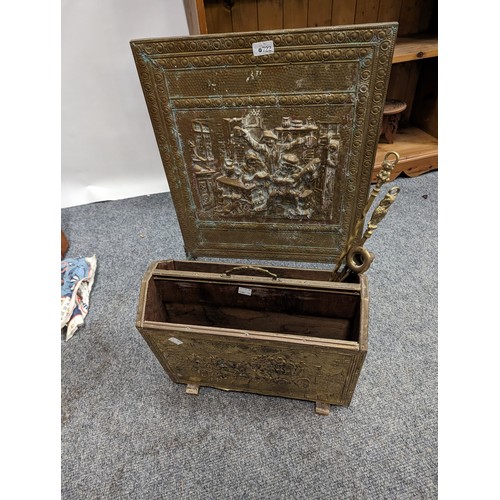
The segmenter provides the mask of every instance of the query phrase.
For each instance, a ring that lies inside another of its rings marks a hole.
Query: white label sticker
[[[255,56],[260,56],[268,54],[273,54],[274,52],[274,44],[272,40],[268,40],[270,41],[256,42],[252,44],[253,54]]]
[[[169,341],[177,345],[180,345],[184,343],[180,340],[174,337],[170,337],[172,338],[169,338]]]
[[[252,289],[241,287],[238,288],[238,293],[241,294],[249,296],[251,296],[252,292]]]

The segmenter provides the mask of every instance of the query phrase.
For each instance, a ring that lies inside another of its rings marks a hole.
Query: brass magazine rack
[[[380,130],[398,23],[379,24],[132,41],[131,45],[189,260],[181,261],[168,260],[151,263],[142,283],[136,326],[172,380],[187,385],[187,393],[197,394],[202,386],[315,401],[317,413],[328,415],[330,404],[349,406],[368,347],[368,292],[365,272],[373,257],[363,247],[399,192],[393,188],[376,208],[364,233],[365,217],[398,157],[390,153],[370,196],[370,181]],[[245,259],[331,262],[331,271],[194,261],[195,257],[212,257]]]

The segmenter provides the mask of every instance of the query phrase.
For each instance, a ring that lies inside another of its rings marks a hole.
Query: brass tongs
[[[372,191],[359,220],[356,223],[347,240],[346,246],[337,261],[334,269],[331,275],[330,281],[343,281],[352,273],[360,274],[366,272],[374,259],[374,255],[362,246],[373,233],[387,213],[400,191],[400,187],[394,187],[389,190],[373,213],[367,227],[366,231],[360,236],[368,213],[383,185],[388,182],[392,171],[399,161],[399,155],[395,152],[391,151],[385,155],[380,172],[378,173],[376,184]],[[391,156],[395,158],[390,160]]]

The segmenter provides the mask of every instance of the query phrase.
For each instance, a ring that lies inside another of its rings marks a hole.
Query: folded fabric
[[[66,336],[66,340],[70,339],[79,327],[83,324],[89,309],[89,298],[93,283],[97,263],[96,256],[88,258],[81,257],[77,258],[69,258],[61,261],[61,329],[67,326]]]

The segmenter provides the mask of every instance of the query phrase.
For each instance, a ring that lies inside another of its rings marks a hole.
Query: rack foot
[[[186,393],[192,395],[198,395],[200,386],[196,384],[187,384],[186,389]]]
[[[317,401],[316,403],[315,412],[317,414],[325,416],[328,416],[330,412],[330,404]]]

